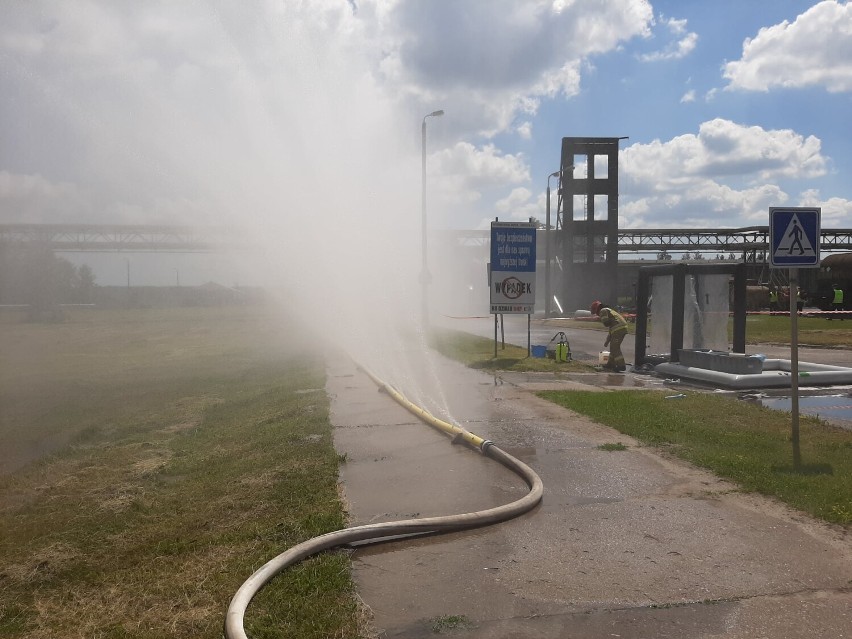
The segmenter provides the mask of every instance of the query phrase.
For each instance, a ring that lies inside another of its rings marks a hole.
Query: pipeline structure
[[[521,477],[530,489],[524,497],[511,503],[480,511],[419,519],[410,519],[351,527],[325,534],[302,542],[270,560],[256,571],[241,585],[229,604],[224,623],[224,635],[226,639],[248,639],[244,626],[245,613],[253,597],[280,572],[304,559],[320,552],[356,542],[373,541],[412,535],[442,534],[491,525],[509,520],[528,512],[540,502],[543,494],[543,483],[533,469],[495,445],[461,427],[439,419],[410,401],[401,393],[368,370],[360,368],[384,392],[422,421],[451,437],[453,443],[463,443],[501,464]]]

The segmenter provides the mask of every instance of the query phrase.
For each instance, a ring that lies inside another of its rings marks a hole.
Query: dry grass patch
[[[117,321],[130,336],[110,324],[111,317],[89,318],[79,326],[84,336],[75,340],[70,326],[43,327],[45,340],[53,327],[62,339],[50,340],[57,349],[66,337],[70,351],[54,353],[56,366],[42,371],[60,389],[47,403],[20,402],[0,427],[0,446],[26,424],[41,424],[29,436],[55,437],[66,442],[48,455],[0,479],[0,637],[55,637],[220,637],[226,606],[239,585],[262,563],[306,538],[342,527],[345,519],[337,487],[337,456],[332,446],[326,394],[301,390],[324,388],[321,364],[298,350],[274,348],[281,319],[215,310],[194,318],[183,309],[171,318],[157,310],[146,323],[121,315]],[[312,637],[357,636],[357,606],[345,553],[322,556],[276,580],[248,611],[253,636]],[[66,362],[82,343],[92,346],[95,332],[132,375],[81,371],[78,379],[67,378]],[[74,394],[78,388],[91,389],[84,402]],[[89,322],[105,324],[94,332]]]

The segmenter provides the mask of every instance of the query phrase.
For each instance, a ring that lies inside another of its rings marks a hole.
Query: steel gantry
[[[0,244],[19,243],[40,243],[54,250],[65,252],[127,251],[140,252],[208,252],[247,247],[245,235],[239,229],[218,227],[159,226],[147,225],[92,225],[70,224],[0,224]]]
[[[669,251],[678,252],[710,252],[735,253],[740,255],[742,261],[751,262],[763,261],[758,258],[769,250],[769,226],[752,226],[735,229],[623,229],[618,231],[618,240],[619,252],[634,253]],[[852,250],[852,229],[822,229],[820,241],[820,250],[824,252],[847,250]]]
[[[43,243],[55,250],[66,252],[81,251],[100,251],[205,252],[251,246],[244,232],[234,228],[130,225],[63,225],[41,224],[0,224],[0,244],[17,243]],[[761,261],[754,258],[768,250],[768,226],[753,226],[734,229],[621,229],[617,231],[617,247],[620,255],[667,252],[736,253],[740,261]],[[491,234],[486,230],[436,230],[431,232],[440,245],[487,249]],[[833,229],[821,228],[820,248],[822,252],[852,251],[852,229]],[[544,229],[540,229],[538,255],[544,258]]]

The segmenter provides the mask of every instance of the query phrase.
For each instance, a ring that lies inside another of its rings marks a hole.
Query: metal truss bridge
[[[126,251],[131,252],[213,252],[251,247],[244,234],[240,229],[216,227],[159,226],[139,225],[100,225],[0,224],[0,245],[8,243],[38,243],[60,252]]]
[[[747,253],[768,251],[770,247],[768,226],[754,226],[735,229],[654,229],[618,230],[618,244],[619,252],[685,251],[692,252],[698,251]],[[821,229],[820,251],[852,250],[852,229]]]
[[[40,243],[61,252],[118,251],[143,252],[210,252],[256,248],[255,244],[240,228],[128,225],[90,225],[0,224],[0,244],[13,243]],[[769,250],[769,226],[754,226],[735,229],[620,229],[616,238],[619,254],[672,252],[739,253],[747,261],[761,261],[759,255]],[[478,246],[487,244],[490,238],[490,231],[447,230],[434,232],[435,237],[445,243],[460,246]],[[820,248],[821,252],[852,251],[852,229],[823,229],[821,231]]]
[[[659,253],[663,252],[738,253],[745,256],[746,261],[755,261],[755,257],[770,250],[769,226],[752,226],[734,229],[619,229],[617,236],[617,246],[620,254]],[[831,229],[821,228],[820,248],[821,252],[852,251],[852,229]],[[442,231],[436,232],[448,242],[452,236],[461,245],[484,245],[490,241],[490,232],[486,230],[476,231]],[[554,239],[561,230],[552,230]]]

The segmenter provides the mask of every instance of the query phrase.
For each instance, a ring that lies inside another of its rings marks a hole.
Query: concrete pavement
[[[534,396],[530,390],[547,384],[533,375],[514,379],[473,371],[435,355],[428,367],[441,378],[446,409],[457,422],[532,466],[541,476],[546,490],[541,506],[521,518],[493,527],[443,536],[362,547],[353,553],[354,576],[378,637],[433,637],[436,627],[455,624],[454,637],[555,637],[852,637],[852,545],[849,531],[825,525],[763,497],[739,494],[733,486],[704,471],[667,458],[621,434]],[[355,366],[341,360],[330,365],[328,381],[337,451],[347,456],[340,475],[353,524],[480,510],[517,499],[527,490],[522,481],[494,462],[466,448],[451,445],[445,436],[420,423],[376,388]],[[596,447],[616,441],[628,445],[627,451],[607,452]],[[560,386],[584,387],[579,381],[559,381]],[[606,378],[601,385],[590,387],[606,392]]]

